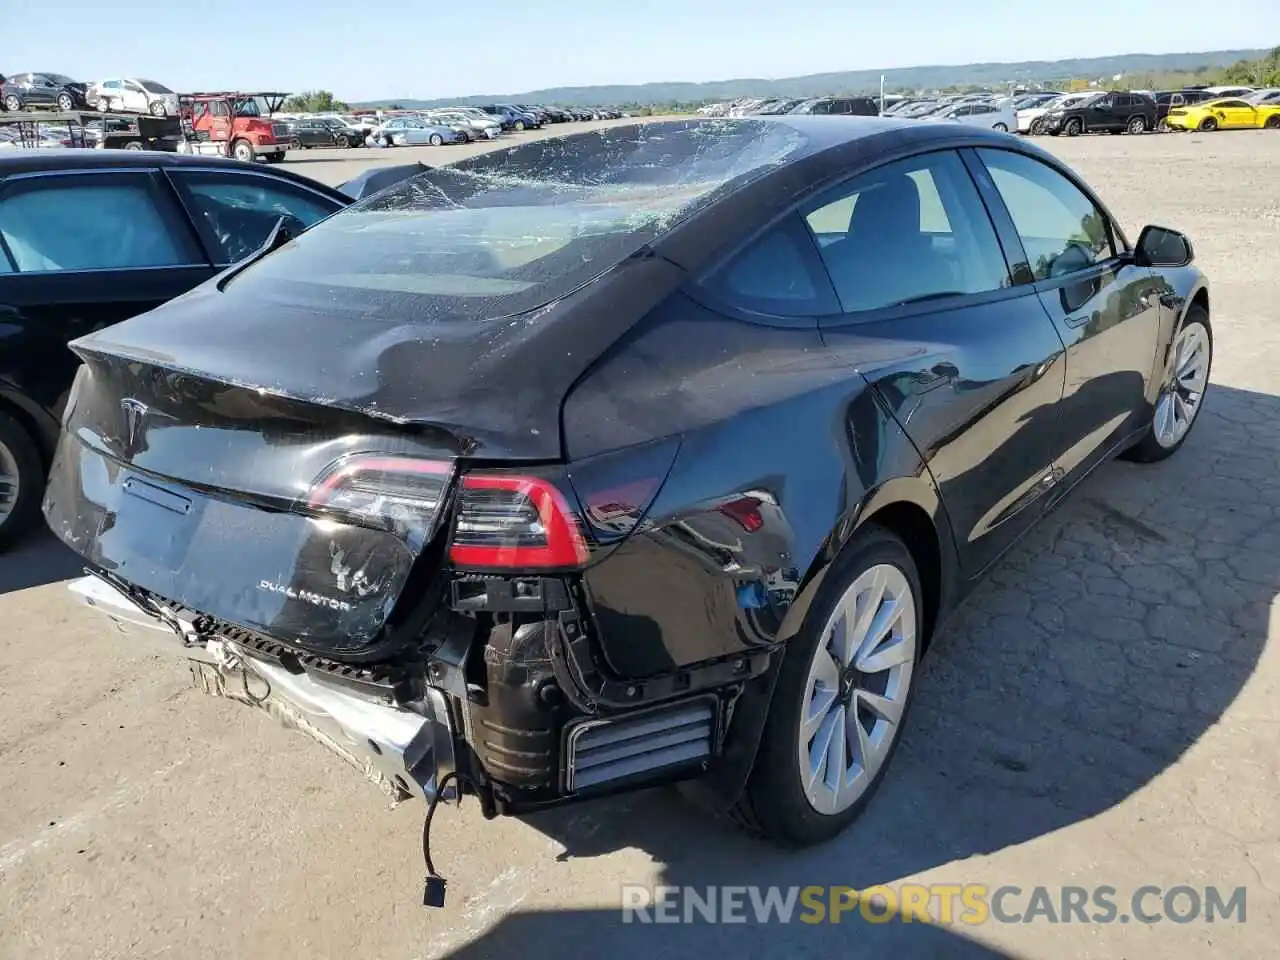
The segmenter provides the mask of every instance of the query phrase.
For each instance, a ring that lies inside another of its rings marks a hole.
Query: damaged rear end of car
[[[690,213],[787,156],[795,136],[767,125],[718,139],[691,125],[687,136],[644,136],[629,128],[530,144],[420,175],[358,203],[241,270],[234,269],[171,304],[73,344],[84,362],[71,395],[44,506],[49,525],[89,566],[71,590],[128,634],[147,638],[188,659],[202,689],[267,709],[345,756],[397,798],[437,799],[454,777],[479,797],[486,816],[529,811],[575,799],[698,775],[721,749],[725,721],[744,680],[763,671],[769,656],[737,657],[660,677],[626,678],[610,668],[583,574],[643,523],[681,448],[675,436],[568,462],[561,432],[564,397],[613,343],[684,281],[684,268],[652,252],[651,243]]]

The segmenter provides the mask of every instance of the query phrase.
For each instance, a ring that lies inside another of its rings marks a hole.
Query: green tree
[[[1265,56],[1259,59],[1238,61],[1224,71],[1224,80],[1228,83],[1263,87],[1280,86],[1280,47],[1275,47]]]
[[[295,94],[287,99],[284,104],[284,110],[294,113],[313,113],[344,112],[349,109],[348,105],[344,102],[337,100],[330,91],[316,90]]]

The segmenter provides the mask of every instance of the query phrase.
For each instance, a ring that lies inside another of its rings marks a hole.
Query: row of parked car
[[[1154,130],[1280,128],[1280,89],[1233,86],[1211,86],[1161,91],[1096,91],[1083,92],[1039,91],[1011,94],[980,93],[946,96],[886,97],[883,104],[870,97],[773,98],[710,105],[698,111],[704,115],[738,117],[789,114],[879,115],[965,123],[1007,132],[1074,136],[1089,132],[1140,133]]]
[[[552,124],[599,119],[613,119],[625,116],[623,112],[611,109],[557,108],[532,105],[492,104],[479,107],[463,105],[423,110],[403,110],[355,114],[275,114],[273,119],[287,123],[291,130],[290,148],[375,146],[380,147],[453,144],[495,139],[507,132],[519,132]]]

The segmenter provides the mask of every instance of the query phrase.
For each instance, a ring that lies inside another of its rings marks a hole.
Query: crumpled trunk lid
[[[459,443],[448,431],[422,426],[409,431],[378,420],[105,353],[82,350],[85,361],[73,390],[43,506],[53,532],[94,566],[164,600],[322,654],[342,658],[364,658],[377,651],[401,612],[398,604],[406,586],[430,581],[440,554],[432,544],[448,506]],[[316,485],[353,454],[375,455],[379,462],[431,464],[428,480],[439,495],[427,514],[415,514],[413,523],[370,525],[348,515],[335,519],[313,503]]]

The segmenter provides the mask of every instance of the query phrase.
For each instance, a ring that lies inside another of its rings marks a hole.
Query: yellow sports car
[[[1178,107],[1170,110],[1166,120],[1167,127],[1176,130],[1199,130],[1208,132],[1223,129],[1280,129],[1280,103],[1252,104],[1244,100],[1232,98],[1215,100]]]

